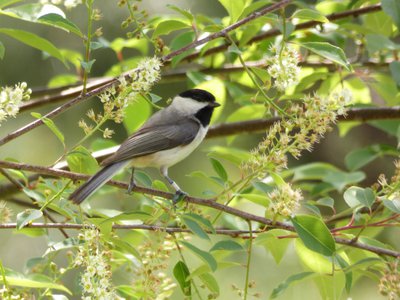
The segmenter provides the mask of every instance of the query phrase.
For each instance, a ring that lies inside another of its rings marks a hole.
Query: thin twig
[[[170,53],[163,57],[163,62],[166,62],[188,50],[192,49],[198,46],[206,43],[217,38],[224,37],[230,32],[249,22],[254,20],[266,14],[277,10],[282,8],[286,6],[292,2],[292,0],[281,0],[281,1],[266,7],[258,11],[252,13],[248,16],[229,26],[221,30],[202,39],[195,41],[184,47]]]
[[[170,53],[160,58],[162,62],[166,63],[174,57],[188,50],[196,47],[217,38],[224,36],[229,32],[261,16],[274,11],[283,7],[290,3],[293,0],[282,0],[282,1],[255,12],[220,31],[200,40],[198,40],[184,47]],[[71,107],[101,93],[110,88],[117,86],[120,83],[117,77],[107,83],[86,93],[81,94],[81,95],[58,107],[45,115],[43,116],[46,118],[53,118],[58,115],[67,110]],[[8,134],[0,140],[0,146],[5,144],[18,137],[30,131],[43,124],[42,119],[38,119]],[[131,81],[130,73],[129,71],[123,74],[127,82]]]
[[[334,21],[352,16],[352,17],[356,17],[361,15],[370,13],[375,12],[381,10],[381,4],[376,4],[378,5],[374,5],[361,8],[328,15],[326,17],[330,22]],[[202,53],[199,51],[191,54],[184,58],[186,59],[184,60],[191,61],[200,57],[203,57],[218,53],[223,52],[229,47],[228,43],[222,45],[211,48],[206,51]],[[264,33],[258,35],[254,37],[247,42],[247,46],[252,44],[263,40],[281,35],[280,29],[272,29]],[[322,25],[323,23],[316,21],[308,21],[295,26],[294,31],[312,28],[318,25]]]
[[[264,131],[274,124],[277,121],[282,120],[278,117],[274,117],[267,119],[260,119],[238,122],[220,124],[212,127],[208,132],[206,138],[215,138],[238,134],[260,132]],[[340,115],[338,119],[339,122],[348,121],[359,121],[364,122],[383,119],[400,119],[400,106],[394,107],[382,107],[356,108],[348,109],[346,117]],[[4,184],[0,186],[0,194],[5,196],[16,192],[15,186],[12,184]],[[111,148],[110,151],[102,151],[93,153],[93,156],[99,161],[103,160],[114,153]],[[39,175],[35,174],[29,177],[29,181],[33,181],[37,179]],[[65,163],[64,167],[59,167],[63,169],[67,166]],[[52,176],[56,176],[58,175],[46,174]]]
[[[20,107],[21,112],[46,105],[51,104],[55,104],[72,98],[77,96],[81,93],[83,86],[75,84],[61,87],[62,88],[41,89],[36,92],[34,91],[31,96],[31,100],[24,102]],[[213,68],[198,66],[191,66],[191,71],[199,72],[212,75],[216,73],[220,75],[243,71],[243,66],[235,64],[225,64],[224,66],[217,68]],[[188,70],[184,68],[185,69],[176,69],[164,71],[161,76],[160,84],[165,84],[181,80],[187,77]],[[366,62],[352,62],[353,69],[360,68],[387,68],[391,61],[383,62],[368,61]],[[336,63],[326,62],[310,62],[304,61],[299,63],[299,66],[311,68],[326,68],[330,70],[338,69]],[[89,91],[99,87],[104,84],[108,83],[113,79],[110,77],[103,77],[101,78],[91,79],[88,84],[87,89]],[[246,66],[250,68],[254,67],[265,68],[268,66],[266,60],[262,60],[258,61],[247,61]]]
[[[189,229],[177,227],[169,227],[153,225],[137,224],[113,224],[112,228],[116,230],[143,230],[163,232],[172,233],[188,233],[192,232]],[[84,228],[88,225],[81,224],[69,223],[30,223],[24,227],[31,228],[37,228],[60,229],[74,229],[79,230]],[[238,230],[220,229],[216,229],[214,233],[221,235],[228,235],[234,237],[244,236],[245,239],[248,234],[257,234],[265,231],[260,230],[255,230],[251,232],[247,230]],[[3,224],[0,224],[0,229],[15,229],[18,225],[15,223],[7,223]],[[211,231],[205,230],[208,233],[212,233]]]
[[[12,184],[16,186],[17,189],[22,190],[23,188],[19,181],[16,180],[11,176],[2,168],[0,168],[0,173],[9,180]],[[45,208],[43,211],[42,210],[44,216],[48,218],[51,222],[55,222],[55,220]],[[60,231],[66,239],[67,238],[69,237],[67,233],[66,233],[64,229],[60,228]],[[34,204],[35,200],[29,197]],[[37,207],[36,205],[35,207]]]
[[[243,219],[247,221],[253,221],[268,226],[268,228],[279,228],[294,232],[295,231],[294,226],[288,223],[276,221],[256,215],[228,206],[219,203],[211,199],[205,199],[187,196],[184,200],[189,203],[212,208]],[[29,171],[61,177],[69,178],[75,180],[87,180],[90,176],[88,175],[49,168],[12,162],[0,161],[0,167],[5,168]],[[386,255],[396,257],[400,257],[400,252],[398,252],[368,245],[352,240],[334,237],[335,241],[338,243],[361,249],[367,250],[382,255]],[[175,194],[158,190],[136,186],[133,191],[144,194],[161,197],[165,199],[174,199]],[[107,184],[124,189],[128,189],[128,184],[123,182],[115,181],[109,181]]]

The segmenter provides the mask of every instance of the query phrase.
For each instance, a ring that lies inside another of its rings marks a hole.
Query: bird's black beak
[[[222,105],[216,102],[210,102],[209,105],[211,107],[218,107]]]

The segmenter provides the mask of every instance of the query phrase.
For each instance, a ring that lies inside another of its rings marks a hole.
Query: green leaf
[[[5,48],[2,42],[0,42],[0,59],[1,61],[4,57],[5,52]]]
[[[139,128],[150,116],[152,111],[151,106],[146,99],[142,96],[138,96],[136,101],[134,101],[130,104],[124,109],[125,115],[125,119],[124,117],[123,123],[128,132],[133,132]]]
[[[366,188],[364,189],[359,187],[353,186],[352,186],[345,191],[343,197],[347,204],[352,208],[356,207],[361,205],[366,207],[371,208],[373,203],[375,202],[375,195],[372,189],[370,188]]]
[[[80,37],[83,37],[83,35],[79,28],[78,29],[77,25],[62,16],[58,14],[53,13],[49,13],[38,18],[38,22],[44,24],[48,25],[65,30],[65,31],[74,33]]]
[[[400,2],[397,0],[382,0],[381,5],[382,5],[382,9],[385,13],[391,17],[399,30],[400,30]]]
[[[41,120],[54,134],[62,144],[65,148],[65,139],[63,134],[62,133],[52,120],[46,117],[44,117],[39,113],[32,112],[31,115],[36,118]]]
[[[367,123],[387,133],[388,134],[393,136],[397,138],[400,127],[399,121],[397,120],[379,120],[375,121],[370,121]]]
[[[71,237],[73,238],[67,238],[62,241],[55,243],[49,246],[49,247],[44,254],[44,256],[45,256],[51,253],[67,249],[70,249],[78,246],[85,243],[85,241],[75,237]]]
[[[27,195],[29,197],[35,200],[40,203],[41,202],[45,201],[45,197],[40,193],[34,190],[32,190],[28,188],[24,187],[23,189],[23,193]]]
[[[355,183],[362,181],[365,177],[364,173],[359,171],[348,173],[349,172],[337,171],[333,171],[325,175],[322,179],[324,182],[328,183],[334,187],[339,191],[342,191],[346,186],[350,184]]]
[[[235,122],[247,120],[259,119],[265,116],[266,109],[265,105],[261,104],[254,104],[250,105],[242,106],[229,115],[226,121],[227,122]]]
[[[217,281],[213,275],[209,273],[202,273],[204,274],[200,274],[199,277],[202,282],[214,296],[218,297],[220,293],[220,289]],[[215,297],[214,299],[216,299]]]
[[[93,51],[99,49],[104,48],[104,44],[99,42],[93,41],[91,42],[90,43],[90,50]]]
[[[182,48],[192,43],[195,39],[195,35],[193,31],[189,31],[181,34],[176,37],[171,41],[170,45],[171,51],[174,51]],[[172,67],[176,66],[179,62],[187,56],[195,51],[195,49],[189,49],[180,54],[176,56],[172,59]]]
[[[21,30],[4,28],[0,28],[0,32],[9,36],[19,41],[39,50],[43,51],[56,58],[62,62],[65,63],[64,57],[62,55],[59,49],[54,46],[51,42],[32,33],[25,31]]]
[[[116,38],[116,39],[112,41],[108,46],[112,49],[117,53],[121,52],[124,48],[131,48],[139,50],[143,55],[146,55],[148,51],[148,44],[146,40],[144,39],[140,39],[134,38],[130,39]]]
[[[368,148],[363,148],[354,150],[346,155],[345,159],[345,163],[348,169],[352,170],[356,170],[366,165],[371,162],[380,155],[371,147],[366,147]]]
[[[321,219],[314,216],[304,215],[300,215],[293,218],[292,221],[296,231],[303,242],[305,246],[311,250],[326,256],[331,256],[336,252],[335,242],[329,230],[325,224]]]
[[[183,216],[182,215],[182,220],[184,223],[189,229],[191,231],[200,238],[210,240],[209,236],[208,235],[198,223],[191,218],[190,218]]]
[[[303,272],[296,274],[292,275],[286,279],[286,280],[278,285],[278,287],[274,288],[270,296],[270,299],[274,299],[278,297],[280,295],[289,287],[293,284],[303,280],[306,279],[310,278],[316,275],[314,272]]]
[[[398,86],[400,86],[400,62],[396,61],[394,61],[390,63],[389,68],[393,78]]]
[[[191,281],[187,279],[190,274],[190,271],[186,265],[183,261],[179,261],[174,267],[173,272],[175,278],[178,282],[184,295],[187,296],[191,296]]]
[[[22,1],[23,0],[0,0],[0,9],[1,9],[9,5]]]
[[[198,223],[207,228],[211,233],[215,234],[215,230],[212,224],[209,220],[205,218],[200,215],[192,213],[188,213],[184,215],[186,218],[190,218],[194,220]]]
[[[35,237],[44,236],[48,234],[48,230],[47,232],[44,228],[35,228],[25,227],[18,230],[14,233],[18,234],[22,234],[29,237]]]
[[[254,194],[247,193],[243,193],[237,196],[248,200],[252,202],[262,206],[266,208],[269,206],[270,202],[268,198],[266,195]]]
[[[228,13],[230,17],[230,23],[232,23],[236,22],[241,15],[244,10],[244,9],[246,6],[246,0],[233,0],[235,1],[229,0],[218,0],[224,7]]]
[[[51,78],[47,84],[47,87],[50,88],[64,87],[66,86],[73,85],[79,82],[80,81],[80,77],[78,75],[74,74],[60,74]]]
[[[394,23],[390,17],[389,19],[386,13],[382,11],[378,11],[371,14],[367,14],[362,18],[363,22],[362,23],[363,27],[372,31],[372,32],[386,36],[391,36],[393,32],[393,27]]]
[[[178,8],[180,7],[171,4],[167,4],[166,6],[171,9],[174,10],[182,15],[188,19],[188,21],[192,22],[194,19],[194,17],[189,10]]]
[[[296,18],[304,20],[309,20],[316,21],[324,23],[328,23],[329,21],[325,16],[318,11],[309,9],[299,9],[301,10],[297,10],[292,16],[292,18]]]
[[[134,289],[134,287],[130,285],[118,285],[116,288],[117,292],[123,296],[127,297],[126,299],[137,299],[136,296],[137,296],[136,289]],[[59,299],[55,299],[53,300],[57,300]],[[131,297],[133,298],[128,298]],[[124,299],[126,298],[122,298]]]
[[[400,200],[398,199],[388,200],[390,199],[383,199],[382,201],[385,207],[394,212],[395,213],[399,214],[400,212]]]
[[[90,73],[92,67],[96,60],[97,59],[93,59],[87,62],[85,61],[81,61],[80,63],[82,68],[88,73]]]
[[[225,169],[221,163],[217,160],[213,158],[210,158],[210,161],[214,170],[223,181],[226,182],[228,179],[228,175]]]
[[[258,10],[263,7],[272,2],[271,0],[260,0],[253,3],[246,3],[245,7],[240,17],[241,18],[243,18],[257,10]]]
[[[198,248],[192,244],[189,243],[184,241],[180,241],[180,243],[188,249],[198,257],[202,260],[210,267],[212,271],[215,271],[217,268],[217,263],[214,257],[209,253]]]
[[[34,209],[27,209],[22,212],[18,213],[16,219],[17,226],[17,230],[19,230],[25,226],[33,221],[42,217],[43,215],[42,211]]]
[[[351,71],[351,66],[348,61],[344,52],[342,49],[336,46],[330,44],[326,42],[307,42],[303,43],[300,43],[300,46],[305,48],[313,52],[342,66],[348,70],[349,71]]]
[[[346,270],[349,266],[349,265],[346,260],[339,255],[340,254],[335,254],[335,259],[340,266],[342,270],[343,270],[345,274],[345,278],[346,282],[345,284],[346,292],[349,294],[353,283],[353,272],[348,272],[350,271],[345,272],[345,268]]]
[[[210,148],[210,152],[208,156],[226,160],[238,166],[244,161],[248,160],[250,157],[250,155],[248,151],[246,151],[232,147],[216,146],[214,146]]]
[[[290,235],[291,232],[281,229],[273,229],[258,235],[255,240],[255,244],[262,246],[271,253],[276,263],[279,264],[285,254],[288,247],[291,242],[291,239],[280,238],[278,237]]]
[[[322,178],[328,174],[333,171],[337,171],[338,169],[334,166],[330,164],[326,163],[313,162],[315,163],[311,163],[297,167],[293,169],[294,173],[294,177],[293,178],[294,181],[303,180],[322,180]]]
[[[27,277],[22,276],[24,275],[18,276],[7,276],[7,275],[4,277],[0,276],[0,283],[4,284],[6,283],[11,286],[16,286],[26,288],[50,289],[60,290],[72,295],[71,291],[64,286],[60,284],[52,283],[54,282],[50,278],[44,277],[48,280],[44,280],[43,276],[39,276],[31,278]],[[35,278],[39,278],[43,280],[41,280]],[[4,280],[5,277],[5,282]]]
[[[330,197],[324,197],[322,198],[317,200],[316,203],[321,206],[324,206],[332,208],[334,207],[334,199]]]
[[[308,269],[309,269],[317,274],[313,278],[313,280],[317,286],[321,294],[321,299],[339,299],[342,294],[343,290],[345,286],[345,277],[344,273],[333,271],[335,272],[332,277],[332,271],[334,266],[332,261],[332,257],[328,257],[315,252],[309,249],[304,245],[300,239],[295,240],[295,247],[296,253],[302,264]]]
[[[123,253],[126,253],[132,255],[136,258],[140,260],[142,258],[141,255],[131,243],[127,242],[120,238],[117,238],[107,237],[107,241],[111,242],[115,247],[115,248]]]
[[[366,42],[366,47],[368,51],[369,54],[372,55],[379,51],[386,50],[397,50],[399,49],[399,45],[398,45],[392,41],[387,37],[381,34],[368,34],[365,36]]]
[[[171,32],[187,28],[190,28],[190,25],[182,21],[178,20],[164,20],[166,21],[161,21],[157,26],[153,33],[153,38],[157,37],[161,35],[166,35],[171,33]]]
[[[73,172],[88,174],[92,174],[96,172],[98,169],[98,163],[96,160],[86,148],[82,146],[78,146],[72,151],[68,154],[66,159],[70,170]]]
[[[218,242],[209,250],[210,252],[218,250],[235,251],[242,251],[245,249],[240,244],[234,241],[230,240],[223,240],[225,241],[220,241]]]

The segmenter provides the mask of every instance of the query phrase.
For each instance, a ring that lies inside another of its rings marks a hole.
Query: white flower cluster
[[[162,64],[159,58],[155,57],[150,58],[145,58],[140,61],[136,69],[129,74],[132,79],[131,88],[132,86],[132,91],[137,93],[150,91],[151,87],[160,79],[160,71]]]
[[[12,290],[8,288],[7,288],[4,284],[0,290],[0,299],[19,300],[25,300],[24,296],[20,294],[15,294],[18,292]]]
[[[3,224],[9,222],[13,213],[11,209],[6,206],[7,204],[4,200],[0,201],[0,224]]]
[[[84,240],[86,243],[78,248],[78,254],[75,259],[75,266],[85,267],[85,269],[80,282],[83,290],[82,295],[83,300],[97,299],[100,300],[108,300],[119,299],[112,286],[111,279],[112,272],[109,264],[110,256],[110,252],[103,249],[104,245],[100,238],[100,234],[98,230],[94,228],[85,228],[83,232],[79,235],[80,239]]]
[[[278,214],[286,217],[290,216],[299,208],[300,204],[299,202],[303,199],[301,192],[299,189],[294,190],[290,184],[284,183],[276,188],[271,192],[267,194],[270,200],[270,204],[269,208],[270,208],[273,214]]]
[[[268,71],[271,77],[274,78],[274,86],[280,91],[285,91],[288,87],[298,84],[299,80],[300,67],[298,67],[299,55],[297,51],[293,48],[286,46],[281,50],[273,47],[271,50],[276,53],[274,56],[269,58],[268,61],[269,64]]]
[[[71,9],[74,8],[80,4],[82,4],[82,0],[46,0],[41,0],[40,3],[43,4],[48,4],[50,3],[56,5],[64,5],[67,9]]]
[[[327,101],[328,101],[327,105],[336,105],[337,109],[337,114],[340,115],[344,115],[346,112],[346,105],[350,104],[352,100],[352,94],[350,90],[346,88],[344,88],[339,91],[333,92],[330,96]]]
[[[14,87],[4,87],[0,88],[0,123],[8,117],[15,117],[19,111],[19,106],[23,100],[29,100],[31,92],[31,89],[27,89],[27,85],[26,82],[16,84]]]

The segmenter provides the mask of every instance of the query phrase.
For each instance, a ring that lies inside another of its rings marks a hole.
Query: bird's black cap
[[[216,101],[214,96],[209,92],[201,89],[190,89],[179,94],[180,97],[187,98],[191,98],[197,101],[202,102],[207,102],[212,103]]]

